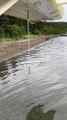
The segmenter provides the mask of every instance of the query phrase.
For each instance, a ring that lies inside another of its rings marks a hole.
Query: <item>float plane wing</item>
[[[63,14],[63,10],[61,6],[62,5],[58,5],[55,0],[0,0],[0,17],[3,13],[4,14],[20,18],[25,19],[27,19],[27,11],[29,6],[30,16],[30,20],[33,21],[49,20],[54,20],[61,19]]]

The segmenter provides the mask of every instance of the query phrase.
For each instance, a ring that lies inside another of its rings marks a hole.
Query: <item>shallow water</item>
[[[30,64],[28,63],[28,53],[22,54],[16,57],[4,62],[0,63],[0,120],[35,120],[39,120],[38,116],[40,115],[40,120],[67,120],[67,37],[58,37],[51,40],[41,44],[38,46],[32,49],[31,50]],[[30,65],[31,71],[30,75],[28,75],[28,71],[29,65]],[[30,117],[31,115],[32,117],[32,118]],[[36,116],[37,114],[37,118]],[[49,115],[49,119],[48,117]]]

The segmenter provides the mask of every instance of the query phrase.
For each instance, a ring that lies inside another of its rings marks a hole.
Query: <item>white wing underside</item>
[[[60,19],[62,18],[63,12],[63,8],[62,10],[61,6],[58,6],[55,0],[29,0],[29,4],[30,16],[30,20],[34,21],[49,20],[54,19],[52,20]],[[0,0],[0,15],[5,14],[16,17],[24,19],[27,19],[27,14],[28,6],[27,4],[28,0]]]

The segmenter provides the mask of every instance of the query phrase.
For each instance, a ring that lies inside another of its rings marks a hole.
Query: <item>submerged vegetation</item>
[[[39,105],[37,106],[36,106],[33,108],[32,109],[27,115],[26,120],[53,120],[54,118],[54,116],[56,112],[55,110],[51,110],[46,113],[44,113],[42,108],[43,106],[44,105]]]
[[[28,21],[17,18],[5,15],[2,15],[0,18],[0,41],[1,41],[5,39],[5,40],[14,39],[16,40],[22,38],[27,38],[27,22]],[[30,22],[30,32],[31,36],[35,36],[36,34],[36,36],[45,35],[52,35],[52,34],[54,35],[67,33],[67,23],[61,22],[36,22],[35,24],[31,24]]]

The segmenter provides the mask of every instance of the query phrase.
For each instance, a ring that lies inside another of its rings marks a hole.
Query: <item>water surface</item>
[[[0,63],[0,120],[39,120],[40,117],[40,120],[67,120],[67,37],[56,37],[58,38],[51,39],[51,40],[41,44],[38,46],[32,49],[31,48],[31,53],[30,62],[31,72],[29,76],[28,73],[28,66],[29,68],[28,57],[29,57],[28,53],[25,53],[11,59],[7,61]],[[41,116],[38,118],[39,114]]]

